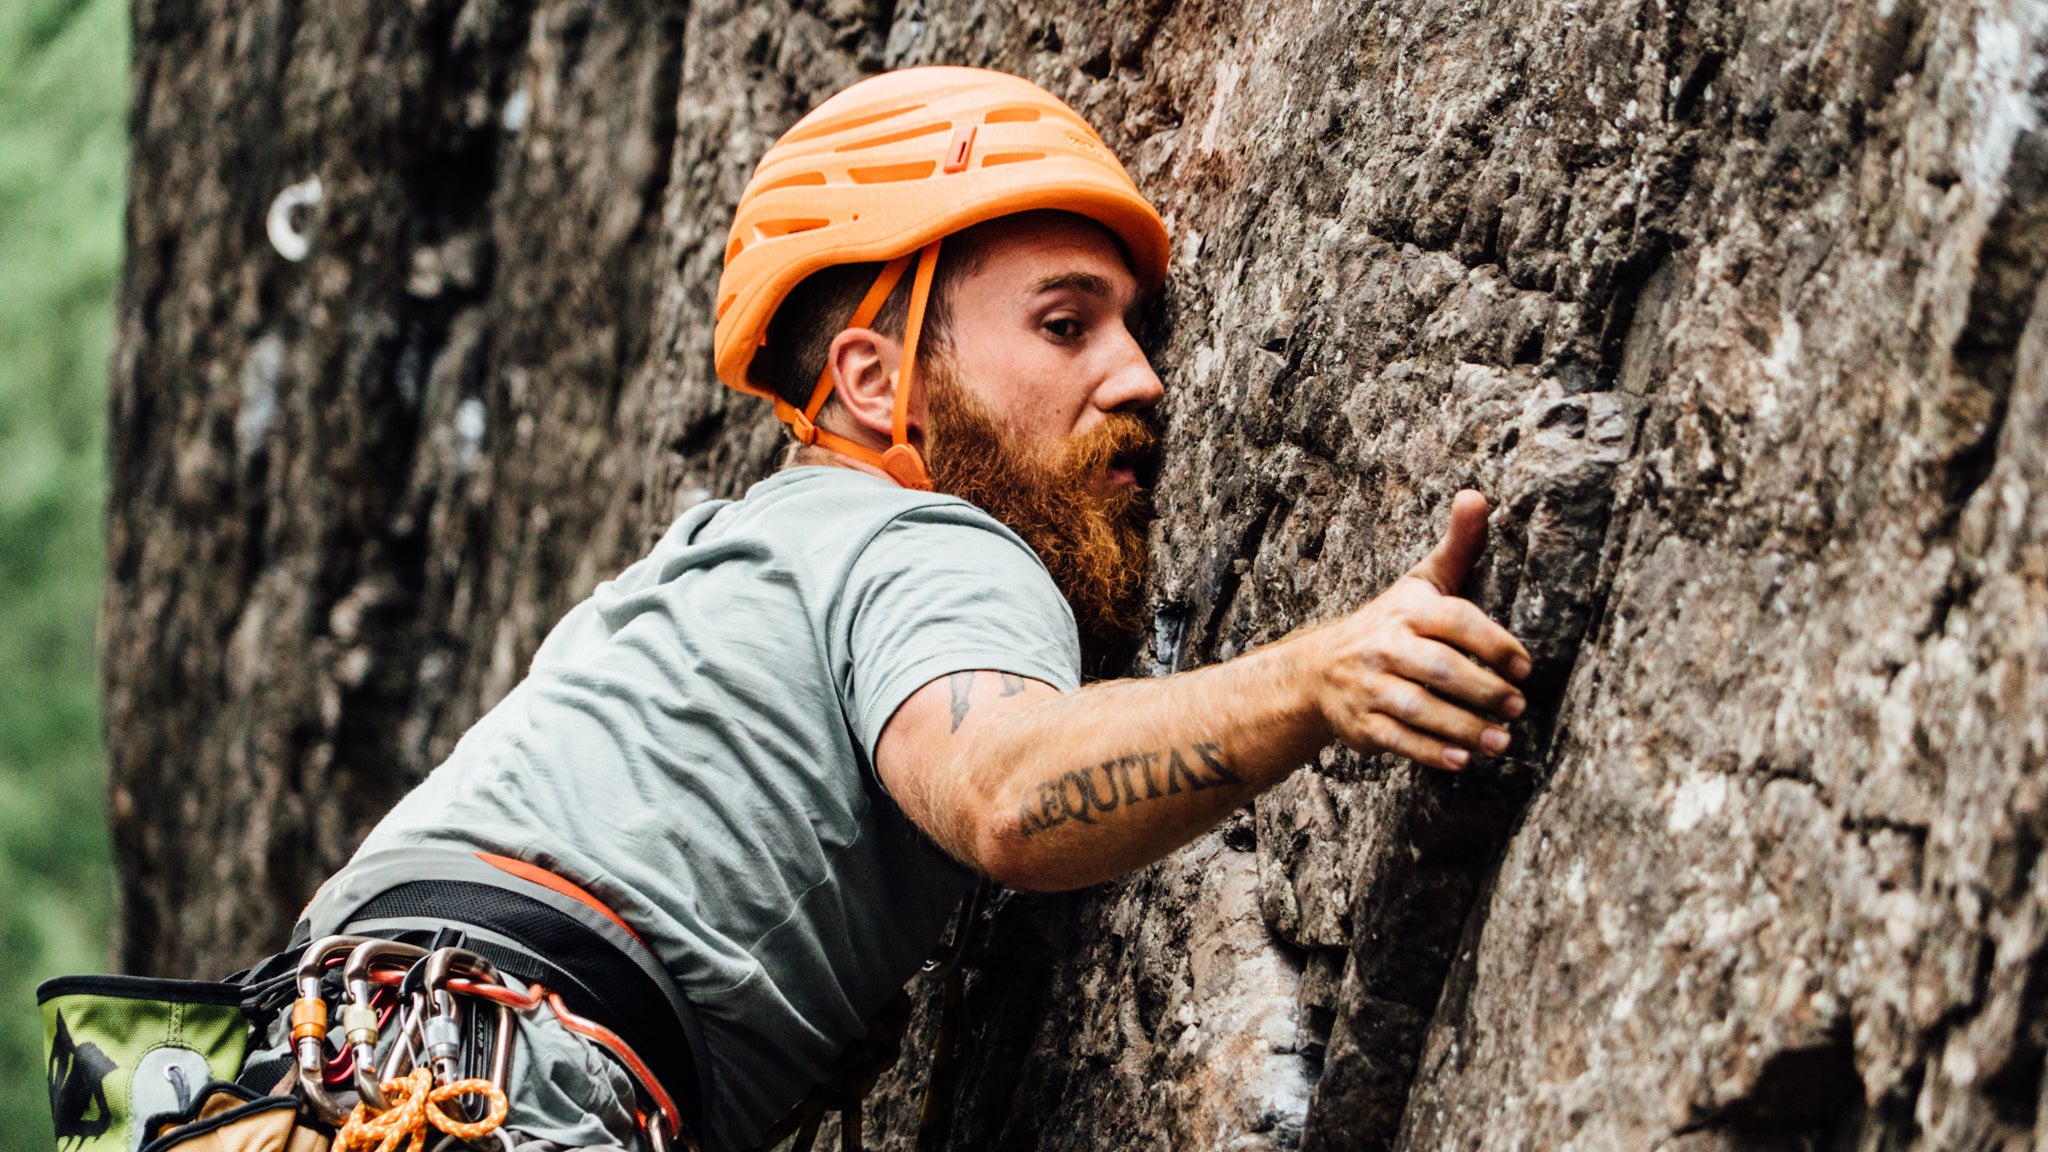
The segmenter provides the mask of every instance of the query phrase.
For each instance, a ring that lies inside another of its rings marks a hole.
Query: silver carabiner
[[[371,967],[380,960],[397,959],[413,964],[428,955],[425,949],[395,941],[370,938],[350,952],[343,968],[343,977],[350,1001],[342,1014],[344,1037],[354,1056],[354,1083],[358,1096],[372,1108],[382,1112],[390,1105],[381,1090],[382,1079],[376,1066],[375,1051],[380,1038],[376,1011],[372,1004]]]
[[[469,950],[451,947],[435,951],[426,958],[422,982],[429,1014],[422,1029],[428,1045],[424,1054],[432,1061],[437,1083],[446,1084],[460,1078],[460,1042],[453,994],[446,987],[449,978],[457,976],[502,987],[503,982],[494,966],[485,958]],[[493,1085],[503,1090],[509,1075],[515,1017],[510,1005],[493,1002],[499,1014],[489,1078]]]
[[[334,935],[312,942],[302,954],[296,977],[299,996],[292,1007],[292,1036],[299,1092],[318,1118],[329,1124],[340,1124],[346,1119],[347,1111],[327,1090],[325,1082],[328,1011],[321,987],[326,965],[333,956],[359,947],[370,938],[351,935]]]
[[[405,1004],[398,1031],[379,1076],[380,1082],[387,1082],[396,1079],[410,1067],[416,1043],[420,1038],[420,1029],[426,1005],[423,995],[414,993]]]

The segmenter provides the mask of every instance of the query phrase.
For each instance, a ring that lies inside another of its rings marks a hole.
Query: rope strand
[[[397,1152],[404,1141],[408,1152],[423,1152],[429,1128],[467,1141],[490,1134],[502,1125],[509,1107],[504,1092],[486,1079],[467,1079],[435,1087],[429,1070],[420,1066],[404,1077],[384,1082],[381,1087],[391,1107],[380,1112],[359,1103],[336,1137],[335,1152]],[[473,1122],[457,1120],[444,1113],[439,1105],[458,1096],[480,1094],[491,1102],[484,1118]]]

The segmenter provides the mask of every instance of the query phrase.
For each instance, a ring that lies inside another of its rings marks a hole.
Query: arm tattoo
[[[998,672],[999,677],[1002,687],[1001,697],[1006,698],[1022,693],[1027,685],[1024,677],[1009,672]]]
[[[1203,741],[1185,749],[1175,748],[1119,756],[1082,770],[1065,770],[1056,781],[1042,782],[1021,801],[1020,822],[1022,834],[1028,837],[1071,822],[1094,825],[1100,815],[1172,795],[1243,783],[1218,744]]]
[[[969,712],[971,700],[971,692],[975,673],[971,671],[951,673],[948,677],[950,696],[951,718],[951,731],[956,733]]]

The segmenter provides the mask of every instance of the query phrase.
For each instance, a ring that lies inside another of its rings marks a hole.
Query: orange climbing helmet
[[[1035,209],[1060,209],[1094,219],[1121,238],[1142,293],[1156,292],[1167,278],[1169,245],[1164,223],[1090,125],[1061,100],[1021,77],[984,69],[946,66],[906,69],[873,77],[836,94],[792,126],[762,158],[736,209],[717,294],[716,371],[733,389],[770,399],[801,442],[821,445],[878,466],[905,487],[930,488],[923,461],[907,441],[908,400],[920,331],[941,238],[986,220]],[[828,365],[803,410],[782,400],[748,376],[773,316],[789,292],[813,272],[839,264],[884,262],[884,269],[845,327],[864,327],[873,320],[913,259],[917,260],[893,417],[891,449],[882,454],[818,428],[813,422],[833,388]]]

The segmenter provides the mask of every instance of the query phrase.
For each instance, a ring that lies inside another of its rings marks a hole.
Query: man
[[[1483,543],[1485,501],[1461,493],[1445,540],[1413,573],[1361,610],[1218,666],[1156,680],[1080,685],[1083,648],[1128,645],[1144,570],[1143,493],[1157,443],[1142,415],[1162,396],[1130,321],[1167,275],[1166,229],[1092,130],[1059,100],[1021,79],[981,70],[930,67],[876,77],[837,95],[794,126],[763,160],[738,209],[719,293],[718,373],[731,386],[772,399],[801,442],[789,465],[735,502],[709,502],[682,515],[651,553],[568,614],[542,645],[528,678],[468,733],[449,760],[391,813],[309,909],[301,934],[422,932],[450,926],[583,991],[590,1013],[644,1049],[708,1149],[745,1150],[826,1076],[834,1058],[925,958],[975,873],[1021,889],[1061,889],[1098,882],[1160,859],[1336,741],[1453,770],[1506,747],[1529,657],[1513,637],[1453,593]],[[632,1086],[588,1044],[538,1015],[520,1020],[508,1125],[526,1138],[590,1147],[634,1144]]]

